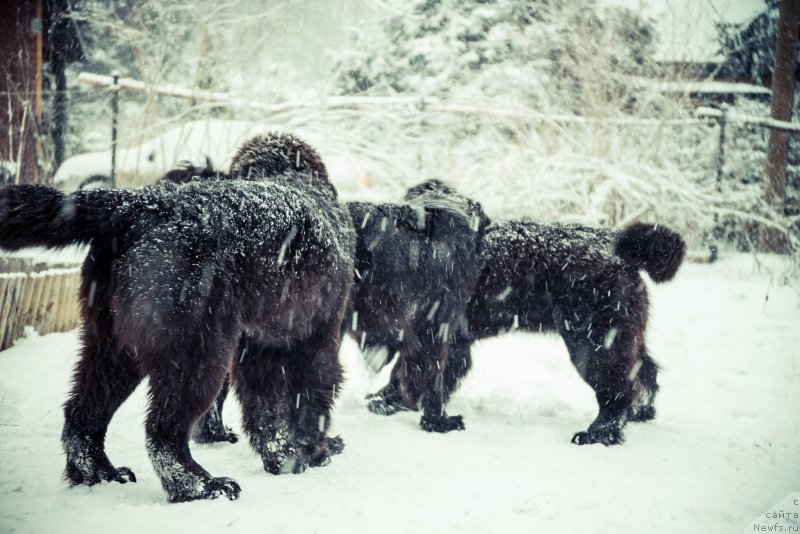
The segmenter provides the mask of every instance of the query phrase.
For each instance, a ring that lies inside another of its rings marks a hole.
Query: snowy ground
[[[616,447],[570,445],[572,433],[585,428],[595,415],[594,397],[570,366],[565,349],[556,337],[513,334],[477,345],[476,366],[448,411],[465,415],[467,431],[445,435],[426,434],[417,427],[417,414],[401,414],[388,419],[367,413],[359,399],[381,379],[370,380],[363,371],[356,347],[348,342],[342,352],[350,378],[334,419],[335,430],[344,437],[348,448],[329,466],[300,475],[270,476],[245,443],[192,447],[196,458],[214,475],[234,477],[243,487],[241,499],[168,505],[145,453],[143,432],[144,388],[140,388],[118,413],[108,432],[108,453],[113,462],[133,468],[140,482],[68,489],[59,477],[64,464],[60,446],[61,411],[78,345],[76,333],[30,336],[0,355],[0,531],[29,532],[294,532],[709,532],[739,532],[759,514],[800,486],[800,293],[781,284],[780,269],[758,273],[750,256],[737,256],[714,265],[686,264],[672,284],[653,286],[649,346],[663,366],[657,420],[628,427],[626,444]],[[225,410],[228,423],[239,428],[238,407],[231,401]]]

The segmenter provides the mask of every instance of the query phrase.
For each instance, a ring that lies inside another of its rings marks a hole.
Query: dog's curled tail
[[[647,272],[653,281],[658,283],[669,281],[674,277],[684,258],[685,252],[685,242],[679,234],[665,227],[651,224],[639,223],[634,223],[621,230],[616,237],[614,247],[615,253],[627,263]]]
[[[76,244],[86,244],[96,237],[115,234],[128,221],[137,193],[131,190],[113,189],[99,189],[83,190],[68,194],[48,186],[36,184],[24,184],[0,187],[0,248],[14,250],[34,246],[56,248]]]

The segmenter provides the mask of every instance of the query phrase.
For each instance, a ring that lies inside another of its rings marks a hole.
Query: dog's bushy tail
[[[87,244],[96,237],[114,235],[127,224],[137,195],[135,191],[119,189],[99,189],[83,190],[67,194],[49,186],[33,184],[7,186],[0,189],[0,248],[12,250],[35,246],[55,248],[76,244]]]
[[[616,237],[614,248],[616,254],[629,264],[647,272],[653,281],[658,283],[669,281],[674,277],[684,258],[685,252],[685,242],[679,234],[665,227],[651,224],[634,223],[621,230]]]

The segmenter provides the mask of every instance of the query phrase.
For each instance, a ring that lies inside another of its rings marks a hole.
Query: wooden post
[[[724,104],[720,108],[721,113],[719,120],[719,142],[717,158],[717,165],[716,188],[718,193],[722,193],[722,188],[723,174],[725,159],[726,130],[727,126],[727,118],[728,106]]]
[[[7,316],[3,323],[2,331],[0,329],[0,335],[3,339],[0,345],[0,351],[10,347],[15,339],[15,321],[17,316],[23,281],[26,275],[19,273],[13,273],[11,277],[7,290],[8,296],[6,300],[5,311]]]
[[[112,138],[111,143],[111,170],[110,177],[111,187],[116,187],[116,167],[117,145],[117,125],[119,108],[118,107],[118,102],[120,90],[119,83],[119,72],[115,70],[112,74],[113,78],[112,95],[111,105],[112,111],[112,130],[111,134]]]
[[[25,291],[26,283],[28,279],[28,275],[24,273],[16,273],[14,280],[14,298],[9,309],[9,316],[6,328],[5,339],[0,347],[0,350],[6,349],[20,337],[21,333],[19,325],[22,315],[22,302],[25,295]]]
[[[40,278],[38,273],[31,273],[27,275],[26,282],[26,288],[23,295],[22,308],[21,328],[23,333],[25,327],[32,324],[32,316],[31,303],[34,297],[38,283]]]
[[[775,61],[772,80],[772,100],[771,117],[776,120],[791,121],[795,69],[796,71],[798,31],[800,24],[800,0],[781,0],[780,4],[775,53]],[[786,167],[789,138],[789,132],[772,128],[769,135],[766,170],[765,199],[780,217],[784,214],[785,204]],[[775,230],[762,231],[762,247],[768,252],[784,252],[786,248],[785,238],[781,233]]]
[[[48,272],[46,271],[41,273],[43,280],[40,292],[34,308],[36,310],[35,323],[35,329],[41,334],[46,333],[45,326],[47,315],[47,308],[46,308],[49,296],[53,286],[53,276]]]
[[[3,340],[3,333],[5,329],[5,322],[7,321],[8,317],[6,302],[8,299],[9,303],[11,298],[6,296],[10,294],[9,284],[10,286],[11,278],[9,274],[0,274],[0,346],[2,346]]]
[[[57,313],[56,331],[63,332],[68,330],[69,318],[71,311],[71,304],[76,300],[75,273],[71,270],[64,272],[62,284],[63,288],[59,301],[59,305]]]
[[[36,278],[33,279],[34,284],[33,291],[29,302],[27,324],[36,328],[38,319],[38,306],[45,283],[45,276],[40,273],[32,273],[31,276]]]
[[[63,273],[60,271],[56,271],[51,274],[53,281],[47,301],[46,314],[42,334],[51,333],[55,331],[55,324],[60,297],[63,290]]]
[[[71,287],[70,300],[67,307],[67,319],[66,330],[73,330],[78,324],[79,309],[78,305],[79,299],[80,275],[80,269],[76,269],[71,275],[72,284]]]

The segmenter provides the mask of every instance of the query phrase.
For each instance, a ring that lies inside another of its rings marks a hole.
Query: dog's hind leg
[[[233,500],[238,497],[240,489],[237,483],[231,479],[213,477],[191,458],[188,442],[193,426],[210,407],[221,388],[228,369],[229,360],[234,344],[228,347],[220,347],[210,336],[196,335],[197,339],[172,340],[169,344],[162,344],[159,354],[141,355],[146,358],[150,381],[150,400],[146,425],[146,437],[148,453],[170,502],[182,502],[199,499],[211,499],[221,496]]]
[[[66,457],[65,479],[72,485],[93,485],[102,481],[135,482],[135,475],[126,467],[115,468],[106,455],[104,445],[107,427],[115,412],[140,383],[142,377],[135,354],[128,348],[122,347],[114,335],[109,293],[109,269],[113,259],[111,244],[95,243],[92,247],[83,268],[80,294],[83,322],[81,333],[82,346],[75,369],[71,394],[64,406],[64,425],[62,433],[62,443]]]
[[[136,478],[130,469],[124,467],[114,468],[105,452],[104,444],[107,427],[116,410],[134,390],[141,381],[141,377],[134,354],[129,350],[117,347],[110,333],[110,324],[106,321],[87,321],[82,329],[83,345],[75,371],[72,392],[64,407],[65,420],[62,435],[62,442],[66,457],[65,479],[72,485],[93,485],[102,481],[135,482]]]
[[[341,453],[345,447],[341,436],[332,437],[326,436],[331,422],[331,412],[343,378],[343,371],[338,359],[339,341],[334,335],[335,329],[324,328],[297,348],[293,356],[292,377],[289,390],[290,400],[294,402],[290,427],[301,455],[301,462],[311,467],[327,465],[333,455]]]
[[[229,391],[229,378],[226,377],[221,390],[208,412],[201,418],[195,426],[192,435],[193,440],[199,443],[208,443],[223,442],[236,443],[239,437],[224,425],[222,417],[223,406]],[[240,350],[233,354],[238,357],[242,350]]]
[[[291,405],[289,399],[289,378],[287,366],[291,365],[291,358],[284,351],[250,336],[243,336],[241,354],[234,359],[232,369],[232,381],[235,393],[241,405],[243,430],[248,437],[252,447],[261,457],[265,470],[275,475],[293,471],[293,463],[298,454],[289,429],[289,422],[291,418]]]
[[[246,351],[234,362],[233,371],[234,388],[242,406],[244,432],[249,436],[251,445],[261,457],[266,471],[275,474],[303,472],[308,466],[324,465],[332,454],[340,453],[344,446],[341,438],[330,438],[325,435],[330,423],[330,412],[342,378],[342,370],[338,360],[338,338],[332,333],[327,344],[289,342],[280,347],[251,337],[245,339]]]
[[[657,381],[658,367],[657,363],[651,358],[647,352],[646,348],[643,343],[639,352],[639,359],[632,368],[631,373],[638,385],[639,394],[634,402],[628,411],[628,420],[635,422],[642,422],[651,420],[655,418],[656,412],[654,405],[654,401],[659,388]]]
[[[572,438],[572,442],[579,445],[598,443],[610,446],[624,442],[623,430],[627,421],[628,411],[637,395],[630,375],[635,359],[627,354],[633,350],[625,339],[619,339],[608,349],[603,345],[597,345],[584,335],[573,331],[563,334],[573,363],[581,376],[594,389],[599,408],[599,414],[586,431],[576,433]]]
[[[426,431],[444,433],[456,430],[465,430],[462,416],[449,416],[445,410],[445,383],[450,345],[449,323],[433,323],[429,321],[419,338],[421,343],[418,351],[412,351],[404,361],[405,365],[398,374],[401,388],[413,392],[413,397],[421,407],[423,412],[419,425]],[[397,362],[396,371],[401,362]]]

